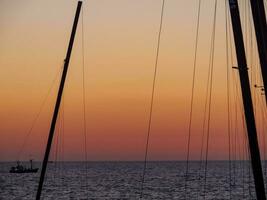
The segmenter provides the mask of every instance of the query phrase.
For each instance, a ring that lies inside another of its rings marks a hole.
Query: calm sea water
[[[199,162],[190,162],[190,169],[187,178],[187,189],[185,193],[185,162],[149,162],[147,166],[147,173],[145,177],[144,192],[143,199],[185,199],[186,194],[188,199],[218,199],[229,199],[230,192],[232,199],[255,199],[255,193],[254,189],[253,178],[250,174],[249,163],[244,161],[240,161],[232,162],[231,173],[231,188],[229,182],[229,161],[208,161],[206,184],[205,189],[204,166]],[[140,199],[141,178],[143,167],[143,162],[87,162],[87,171],[85,162],[59,162],[57,163],[49,163],[47,174],[42,195],[42,199],[126,199]],[[40,173],[32,174],[9,174],[9,168],[15,163],[0,163],[0,200],[5,199],[9,200],[14,199],[20,200],[27,199],[34,199]],[[35,165],[40,165],[40,163],[35,163]]]

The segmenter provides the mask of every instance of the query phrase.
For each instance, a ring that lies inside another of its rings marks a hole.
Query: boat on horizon
[[[37,173],[39,169],[40,168],[33,168],[33,161],[31,158],[30,163],[30,168],[24,167],[26,166],[21,165],[19,161],[17,161],[17,166],[14,167],[14,166],[10,168],[10,171],[8,172],[13,173]]]

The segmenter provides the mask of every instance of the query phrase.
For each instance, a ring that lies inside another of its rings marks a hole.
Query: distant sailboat
[[[30,163],[30,168],[24,167],[26,166],[21,165],[19,161],[17,161],[17,166],[15,167],[11,167],[10,171],[8,172],[13,173],[34,173],[38,172],[38,169],[40,168],[33,168],[33,161],[31,158]]]

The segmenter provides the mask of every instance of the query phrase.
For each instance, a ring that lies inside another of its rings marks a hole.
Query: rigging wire
[[[255,55],[256,51],[255,50],[256,48],[254,47],[255,43],[254,41],[253,26],[252,13],[251,11],[249,16],[250,34],[250,66],[251,70],[250,74],[251,78],[250,77],[251,83],[250,81],[251,86],[253,86],[253,82],[255,81],[255,73],[253,73],[254,69],[255,69],[254,64],[255,60],[256,62]],[[246,156],[247,160],[250,160],[250,152],[247,135],[246,133],[245,122],[245,117],[243,112],[243,120],[244,136],[246,144],[244,148],[246,148]],[[251,189],[250,190],[251,170],[251,166],[249,161],[249,164],[247,164],[249,180],[248,189],[249,193],[249,197],[252,198]],[[252,92],[253,90],[252,97],[253,102],[255,102],[255,98],[256,92],[255,94],[255,89],[252,87]],[[251,7],[251,3],[252,2],[248,1],[248,7]]]
[[[230,20],[230,14],[228,11],[228,33],[230,52],[230,60],[231,66],[234,66],[233,49],[233,45],[232,47],[233,41],[232,36],[230,33],[231,28],[229,18]],[[233,89],[232,87],[233,96],[235,96],[234,100],[233,98],[234,107],[236,106],[237,100],[236,94],[238,91],[236,78],[235,77],[233,73],[232,75],[232,79],[234,84],[232,85]],[[234,172],[232,175],[232,179],[234,176],[234,184],[231,183],[231,186],[235,184],[235,176],[236,172],[235,167],[236,164],[235,161],[231,163],[231,169],[233,164],[233,168]],[[246,153],[248,159],[250,159],[249,155],[248,154],[249,151],[248,146],[246,139],[247,135],[244,135],[245,143],[246,141],[246,146],[245,146],[247,150]],[[236,130],[237,122],[232,124],[234,125],[233,127],[231,126],[232,131],[230,132],[235,132]],[[232,144],[232,150],[236,149],[233,147],[235,146],[234,141],[235,141],[233,138],[232,143],[230,140],[230,148]],[[242,113],[242,121],[244,124],[244,114],[242,108],[240,108],[240,113]],[[248,168],[249,172],[249,176],[251,175],[250,168],[249,166]],[[236,154],[234,151],[233,153],[236,158]],[[247,130],[243,128],[244,132],[245,131]],[[231,109],[230,111],[230,116],[231,114]],[[250,187],[249,189],[249,194],[250,192]],[[231,141],[231,136],[230,139]],[[250,176],[249,179],[250,181]],[[230,77],[229,78],[230,80]],[[231,101],[231,98],[230,99]],[[234,135],[233,136],[234,138]]]
[[[228,37],[229,39],[228,32],[228,28],[229,18],[227,12],[228,14],[228,0],[225,0],[225,13],[226,21],[225,19],[226,43],[226,60],[227,64],[226,68],[228,69],[226,70],[227,76],[227,124],[228,142],[228,156],[229,162],[228,166],[229,174],[229,198],[230,200],[232,196],[231,183],[232,178],[231,171],[231,130],[230,117],[231,119],[230,112],[230,85],[229,64],[229,50]]]
[[[207,134],[206,147],[205,164],[204,183],[204,199],[206,199],[206,191],[207,173],[208,155],[209,147],[210,125],[211,107],[212,97],[213,79],[214,60],[214,55],[215,51],[214,46],[215,48],[216,27],[217,9],[217,0],[215,0],[214,16],[213,21],[213,28],[212,35],[211,48],[210,57],[210,61],[209,65],[211,66],[210,76],[209,101],[208,111],[207,128]]]
[[[151,128],[152,117],[154,101],[154,97],[156,80],[157,75],[158,61],[159,53],[160,49],[160,45],[162,28],[164,12],[165,0],[162,0],[161,13],[160,20],[160,24],[159,29],[157,42],[156,55],[154,69],[154,74],[153,79],[152,90],[150,106],[150,110],[149,117],[147,134],[146,141],[145,153],[144,160],[143,172],[141,182],[141,188],[140,197],[142,200],[143,196],[144,184],[146,171],[147,165],[148,149],[150,136]]]
[[[255,115],[258,119],[258,128],[261,135],[261,148],[262,146],[261,152],[263,155],[262,164],[264,167],[263,172],[264,170],[264,175],[266,175],[266,164],[265,160],[266,156],[266,151],[265,130],[264,132],[265,128],[264,123],[262,123],[263,121],[267,119],[265,117],[266,105],[263,100],[262,96],[266,94],[264,94],[262,92],[263,89],[259,88],[259,90],[255,92],[258,92],[254,94],[256,95],[255,97],[257,100],[257,116],[255,113]],[[263,83],[262,76],[257,77],[261,80],[255,80],[255,82],[258,82]],[[258,65],[258,71],[259,73],[261,69],[260,69]],[[257,89],[256,87],[255,89]]]
[[[199,185],[201,185],[201,171],[203,163],[203,158],[204,144],[205,132],[206,128],[207,116],[208,98],[209,91],[210,79],[210,73],[208,73],[208,77],[206,87],[205,98],[205,102],[203,118],[202,128],[201,145],[200,155],[199,172],[198,176],[199,178]],[[208,72],[210,72],[210,70],[211,66],[209,64]],[[197,197],[198,199],[199,197],[200,191],[199,190]]]
[[[185,181],[185,187],[184,185],[185,191],[185,199],[187,199],[187,183],[188,179],[189,163],[190,152],[191,134],[192,123],[193,109],[194,98],[195,84],[196,71],[197,59],[198,46],[199,36],[199,27],[200,23],[201,5],[201,0],[199,0],[198,3],[198,8],[197,21],[197,25],[196,32],[194,56],[193,69],[193,73],[192,84],[191,93],[190,108],[189,121],[188,128],[188,132],[187,149],[186,162]]]
[[[245,123],[244,114],[241,104],[240,105],[241,99],[240,94],[237,94],[235,102],[237,103],[237,99],[239,100],[239,104],[240,108],[239,109],[242,114],[241,119],[242,119],[243,129],[244,134],[243,138],[244,138],[243,144],[245,144],[244,147],[246,150],[244,154],[246,154],[246,158],[249,160],[250,160],[249,147],[247,139],[247,136],[245,127]],[[250,161],[247,165],[248,167],[248,182],[249,182],[248,186],[248,190],[250,198],[252,197],[251,188],[251,165]],[[251,63],[251,67],[253,64],[253,48],[252,33],[252,29],[250,32],[250,47],[251,57],[250,61]],[[230,48],[231,60],[232,66],[234,66],[233,61],[232,38],[231,36],[229,37],[230,41]],[[234,82],[236,86],[235,88],[233,85],[233,93],[235,89],[236,90],[235,94],[236,93],[238,92],[237,85],[238,84],[234,75],[233,76]],[[251,18],[249,18],[250,19],[249,21],[251,26]],[[232,27],[229,27],[229,31],[231,28]],[[253,75],[251,72],[251,76]]]
[[[59,112],[57,123],[57,128],[56,132],[57,134],[55,150],[55,156],[54,161],[55,171],[58,171],[54,174],[54,178],[55,178],[57,174],[59,178],[62,177],[61,163],[62,159],[62,144],[63,132],[64,129],[62,128],[64,127],[63,120],[63,105]]]
[[[265,123],[262,123],[262,129],[263,145],[263,155],[264,169],[264,173],[265,177],[267,175],[266,166],[266,139],[265,132],[266,128]],[[262,122],[265,122],[266,120],[265,112],[264,112],[266,104],[264,104],[263,99],[264,98],[260,98],[263,100],[259,102],[261,102],[261,106],[262,110],[261,108],[262,113],[261,118],[262,118]]]
[[[86,191],[88,191],[88,160],[87,147],[87,137],[86,114],[86,99],[85,82],[85,56],[84,39],[84,15],[83,6],[82,8],[82,18],[81,23],[82,21],[82,81],[83,99],[83,126],[84,144],[84,149],[85,165],[85,171],[86,187]],[[88,197],[88,192],[87,193],[87,199]]]
[[[243,134],[244,153],[244,159],[245,161],[245,156],[247,160],[246,163],[248,174],[248,194],[251,200],[252,198],[251,184],[252,180],[251,175],[251,162],[247,162],[251,159],[250,154],[250,152],[248,140],[246,131],[245,118],[243,109],[241,103],[241,98],[239,95],[240,101],[240,113],[242,113],[242,118],[241,116],[242,122],[243,127],[242,125],[244,136]],[[254,61],[256,61],[257,60],[253,58],[256,57],[254,45],[253,38],[254,35],[252,30],[253,22],[252,17],[252,13],[248,11],[250,14],[251,15],[247,16],[249,25],[250,30],[249,35],[251,37],[247,38],[251,41],[249,41],[250,45],[250,66],[251,70],[250,75],[250,82],[251,86],[252,86],[255,78],[255,73],[253,73],[254,65]],[[254,88],[252,87],[253,93],[253,102],[255,102],[255,90],[253,90]],[[250,1],[247,1],[247,7],[249,10],[250,5]],[[248,54],[248,46],[247,49],[246,54]],[[256,111],[255,109],[255,113],[256,115]],[[245,188],[244,186],[243,189]]]
[[[208,99],[209,94],[210,78],[210,74],[209,72],[208,75],[206,87],[205,98],[205,102],[203,118],[202,128],[201,141],[200,160],[199,167],[199,172],[198,176],[199,180],[199,185],[201,185],[201,171],[203,163],[203,155],[204,147],[205,139],[204,141],[205,135],[206,126],[207,120],[207,115]],[[208,72],[212,71],[211,70],[211,65],[209,65],[208,70]],[[198,192],[197,198],[199,198],[199,194],[201,194]]]
[[[233,145],[234,153],[233,173],[234,174],[233,179],[233,185],[236,186],[236,177],[237,165],[236,167],[237,163],[237,142],[238,126],[238,107],[237,109],[238,105],[238,92],[239,92],[238,88],[238,84],[235,76],[233,74],[234,78],[234,84],[235,82],[234,86],[235,90],[234,107],[235,117],[234,125],[235,123],[234,136],[234,140],[233,138],[234,146]]]
[[[55,140],[53,141],[54,147],[54,158],[53,165],[55,169],[55,173],[53,173],[53,178],[56,182],[56,180],[61,181],[58,184],[59,189],[61,189],[63,184],[63,170],[64,172],[63,166],[64,166],[62,162],[63,162],[64,158],[64,95],[63,93],[62,99],[62,103],[58,114],[58,118],[56,123],[55,132]]]
[[[257,88],[257,86],[254,87],[255,95],[255,103],[256,101],[257,105],[255,105],[255,112],[257,107],[257,113],[256,112],[255,114],[256,118],[258,113],[258,123],[259,129],[261,133],[262,141],[261,140],[262,144],[261,145],[263,149],[261,151],[263,155],[263,159],[262,159],[264,170],[263,168],[264,174],[265,176],[266,174],[266,164],[265,160],[266,156],[266,147],[265,132],[265,128],[264,124],[266,123],[261,123],[259,122],[264,122],[266,115],[266,104],[262,96],[266,95],[265,89],[263,88]],[[255,75],[255,83],[256,83],[260,82],[261,84],[259,85],[263,85],[263,79],[261,75],[257,76],[257,75],[261,73],[260,65],[258,62],[256,66],[258,68],[254,69],[256,70]],[[258,61],[259,63],[259,60]]]
[[[28,131],[18,152],[17,160],[20,160],[21,156],[22,155],[26,144],[33,130],[33,129],[37,122],[45,105],[50,94],[60,73],[61,71],[62,73],[63,64],[62,67],[58,71],[55,76],[52,80],[52,82],[45,96],[37,113]]]
[[[265,150],[266,146],[265,135],[265,128],[264,123],[263,123],[265,119],[264,114],[264,108],[262,104],[261,103],[262,101],[260,100],[262,95],[260,94],[261,95],[260,98],[258,94],[259,101],[258,99],[259,103],[259,105],[260,109],[258,109],[262,112],[259,113],[259,128],[261,135],[262,145],[261,143],[262,148],[261,153],[263,154],[262,165],[264,166],[263,173],[264,171],[264,175],[266,175],[265,158],[266,157],[265,152],[266,154]]]
[[[244,115],[242,106],[241,93],[238,86],[238,80],[237,74],[232,74],[233,82],[234,110],[235,115],[234,118],[234,127],[233,134],[234,132],[233,138],[234,136],[233,143],[234,156],[233,167],[233,186],[237,187],[238,185],[238,171],[239,173],[241,167],[239,166],[243,163],[241,163],[242,151],[241,149],[239,140],[236,139],[239,138],[239,133],[240,131],[244,132],[245,129],[241,126],[241,129],[239,126],[239,122],[241,121],[238,121],[239,117],[239,113],[242,122]],[[243,166],[241,172],[243,173]]]
[[[207,120],[207,115],[208,99],[209,94],[210,78],[210,73],[208,73],[208,75],[206,87],[205,98],[205,102],[203,118],[202,128],[201,143],[200,157],[199,170],[198,176],[199,178],[199,185],[201,185],[201,173],[203,162],[204,142],[205,144],[205,133],[207,126],[206,128]],[[209,64],[208,72],[210,72],[211,68],[211,67]],[[199,198],[200,192],[199,190],[197,197],[198,198]]]
[[[237,78],[233,77],[236,89],[236,103],[238,103],[239,101],[238,108],[239,106],[238,113],[242,114],[241,115],[242,127],[243,136],[244,140],[243,139],[244,148],[246,155],[247,159],[249,160],[251,159],[250,154],[250,150],[247,135],[245,121],[245,116],[244,111],[242,105],[241,92],[242,91],[238,90],[238,83]],[[252,200],[253,198],[252,199],[251,183],[252,179],[251,178],[251,162],[249,162],[248,165],[249,184],[248,186],[249,191],[249,195]]]
[[[249,49],[249,44],[251,44],[251,42],[249,40],[250,33],[251,27],[249,23],[249,15],[248,17],[249,9],[249,2],[250,1],[246,0],[244,2],[244,14],[245,32],[245,50],[247,57],[248,60],[249,58],[249,53],[251,52]],[[241,137],[243,140],[242,147],[241,152],[242,150],[242,159],[240,155],[240,161],[242,165],[242,188],[243,198],[245,198],[245,180],[244,176],[245,164],[244,162],[245,158],[245,140],[244,135],[242,138],[242,131],[244,134],[244,130],[245,130],[243,126],[241,126]],[[243,118],[243,114],[242,110],[240,111],[241,115],[241,121]],[[252,85],[252,79],[250,79],[250,85]]]
[[[60,131],[61,131],[60,135],[61,139],[60,146],[61,162],[58,164],[61,164],[60,168],[61,170],[60,169],[61,175],[61,177],[63,177],[63,176],[65,169],[64,171],[65,164],[64,166],[65,155],[64,157],[65,149],[65,135],[64,137],[65,133],[65,116],[64,118],[65,114],[65,96],[63,92],[62,97],[61,112],[61,116]],[[64,184],[63,179],[64,178],[61,178],[61,185],[63,185]],[[65,92],[67,88],[67,84],[65,88]]]
[[[57,133],[55,148],[54,162],[56,170],[54,171],[57,171],[58,154],[59,143],[60,131],[60,127],[58,124],[57,127],[56,133]],[[60,123],[61,114],[59,111],[59,115],[58,118]],[[55,178],[57,173],[54,174],[54,180]]]
[[[249,71],[251,71],[250,75],[251,85],[252,87],[253,85],[253,81],[254,83],[253,76],[253,71],[254,65],[253,67],[254,61],[253,53],[254,54],[253,48],[254,44],[253,40],[253,36],[252,32],[253,34],[252,28],[253,30],[252,25],[253,27],[252,20],[252,13],[250,12],[251,13],[248,18],[249,19],[250,35],[250,66],[251,70]],[[250,5],[250,1],[248,1],[248,7],[252,7]],[[254,92],[253,95],[255,95],[255,90],[253,90],[253,86],[252,89]],[[254,96],[253,97],[254,99]]]

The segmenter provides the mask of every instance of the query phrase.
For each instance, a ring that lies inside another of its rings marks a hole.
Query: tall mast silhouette
[[[67,74],[70,59],[73,45],[75,37],[77,27],[81,8],[82,4],[82,1],[78,1],[77,9],[76,12],[73,25],[66,57],[64,61],[64,66],[62,74],[62,76],[59,88],[56,102],[50,128],[46,149],[44,157],[42,164],[41,176],[40,177],[37,193],[36,198],[36,200],[40,200],[46,171],[48,161],[52,143],[54,134],[55,127],[57,120],[57,118],[61,102],[61,100],[64,88],[65,81]]]
[[[266,200],[265,190],[260,155],[256,129],[255,120],[251,95],[248,72],[246,57],[242,31],[240,17],[238,2],[237,0],[229,0],[229,4],[231,16],[234,38],[236,50],[236,55],[238,64],[237,68],[239,72],[240,82],[242,94],[244,110],[246,122],[247,131],[250,150],[252,168],[254,179],[256,194],[258,200]]]

